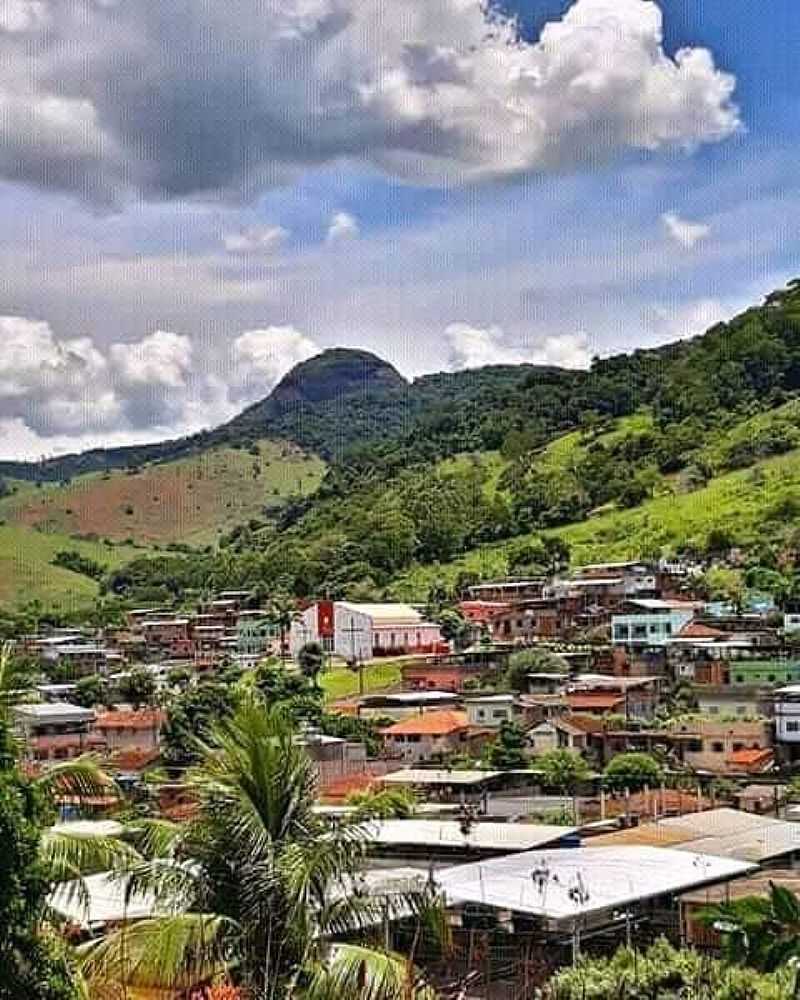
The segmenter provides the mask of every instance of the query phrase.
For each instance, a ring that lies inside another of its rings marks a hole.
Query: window
[[[421,736],[418,734],[409,734],[407,737],[407,743],[417,743],[421,742]]]
[[[744,683],[744,678],[742,674],[737,674],[735,678],[737,684],[738,683]]]
[[[633,625],[633,638],[640,639],[647,639],[647,629],[645,625]]]
[[[614,626],[614,636],[616,641],[620,641],[629,637],[629,626],[627,625],[618,624]]]
[[[768,682],[772,683],[775,682],[775,678],[776,679],[774,674],[769,674],[767,677]]]
[[[724,753],[724,744],[719,741],[713,741],[711,744],[711,748],[712,752],[717,753]]]
[[[800,731],[800,722],[796,721],[787,721],[785,724],[785,728],[786,732],[796,732]]]
[[[687,751],[695,753],[702,752],[703,748],[702,740],[697,739],[693,739],[686,742]]]
[[[671,622],[667,622],[664,624],[664,628],[663,630],[666,635],[671,635],[672,633],[672,626]]]
[[[492,715],[494,719],[504,719],[507,717],[505,709],[494,709]]]
[[[740,751],[745,748],[743,743],[738,741],[733,743],[732,748],[734,752]]]
[[[747,706],[743,705],[737,705],[736,708],[736,715],[745,715],[747,712]]]
[[[477,718],[481,719],[485,718],[485,710],[481,708],[478,708],[476,712]]]

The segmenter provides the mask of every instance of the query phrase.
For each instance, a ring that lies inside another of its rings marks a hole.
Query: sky
[[[90,447],[156,440],[216,425],[263,396],[291,366],[329,346],[353,346],[378,352],[407,376],[495,363],[533,362],[586,368],[594,358],[699,334],[800,273],[800,130],[796,0],[511,0],[491,9],[474,0],[227,0],[223,5],[156,0],[0,0],[0,458],[28,459]]]

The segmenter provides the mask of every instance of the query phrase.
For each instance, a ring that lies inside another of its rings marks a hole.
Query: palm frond
[[[51,764],[35,781],[36,785],[52,798],[66,798],[82,800],[110,796],[119,797],[119,790],[112,777],[105,772],[96,758],[87,754],[72,760]]]
[[[232,944],[239,930],[231,921],[217,916],[202,914],[185,914],[179,916],[146,920],[121,928],[116,932],[79,948],[79,955],[82,974],[90,986],[97,989],[108,983],[119,983],[138,988],[189,990],[229,971],[232,964]]]
[[[135,845],[136,849],[144,858],[153,859],[172,857],[185,832],[185,827],[180,824],[168,820],[151,818],[142,818],[126,824],[123,836],[128,841]]]
[[[40,844],[40,858],[52,882],[64,882],[97,873],[131,868],[142,860],[135,848],[116,837],[80,835],[51,829],[43,834]]]
[[[425,981],[421,973],[403,956],[389,952],[379,951],[356,945],[336,945],[332,951],[327,962],[319,964],[313,969],[304,992],[305,1000],[436,1000],[435,990]]]

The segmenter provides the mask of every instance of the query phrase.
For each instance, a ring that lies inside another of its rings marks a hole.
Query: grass
[[[30,484],[18,485],[17,493],[0,501],[0,517],[14,524],[56,534],[89,536],[122,541],[129,539],[146,544],[182,542],[194,545],[210,544],[231,527],[262,515],[265,506],[291,494],[312,492],[318,486],[325,468],[323,462],[286,443],[264,440],[257,443],[259,455],[233,448],[216,448],[197,456],[147,466],[132,473],[121,471],[83,476],[65,486],[50,484],[37,488]]]
[[[336,667],[320,676],[326,702],[330,702],[357,695],[359,691],[358,673],[346,667]],[[369,664],[363,669],[365,693],[387,689],[399,686],[401,682],[401,669],[402,659],[392,659]]]
[[[142,554],[141,549],[125,545],[113,546],[73,539],[65,535],[54,533],[46,534],[20,525],[4,524],[0,526],[0,603],[15,605],[34,599],[40,599],[47,607],[69,611],[88,604],[97,596],[99,586],[90,578],[50,565],[57,552],[64,549],[76,551],[108,567],[113,568]]]
[[[632,509],[611,511],[544,533],[563,538],[571,547],[573,564],[642,557],[693,544],[702,548],[711,529],[724,530],[738,545],[747,546],[783,531],[800,514],[800,449],[785,455],[764,460],[751,467],[714,478],[704,488],[692,493],[660,496]],[[478,572],[486,579],[506,574],[508,554],[511,548],[525,542],[525,535],[507,542],[479,547],[450,563],[413,568],[397,578],[391,588],[391,597],[404,600],[424,600],[430,587],[437,582],[452,583],[461,570]]]

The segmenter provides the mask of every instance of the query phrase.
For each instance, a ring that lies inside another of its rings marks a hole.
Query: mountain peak
[[[370,394],[407,388],[408,383],[392,365],[368,351],[348,348],[331,348],[295,366],[275,387],[270,396],[271,401],[278,404],[293,403],[318,403],[355,394]]]

